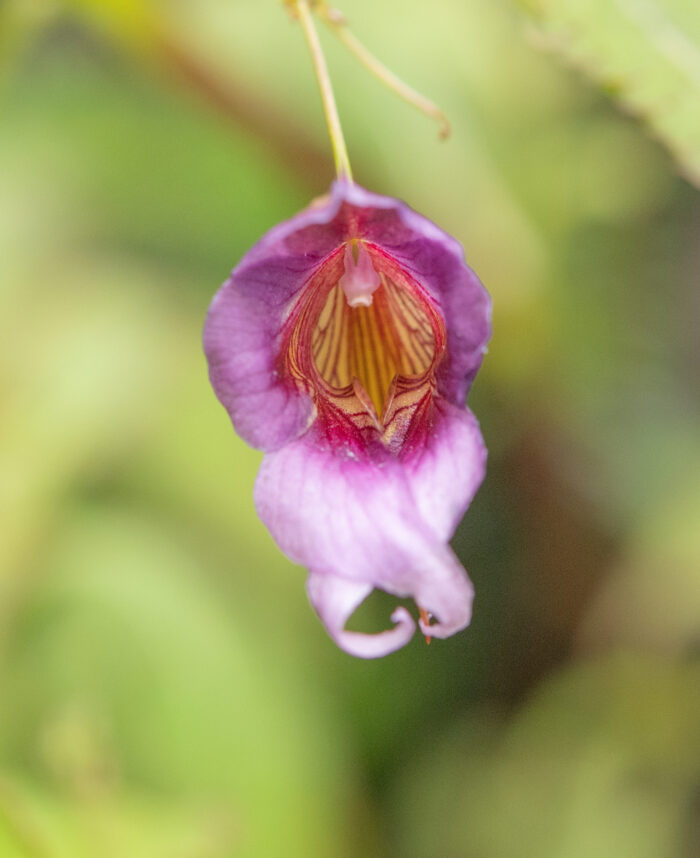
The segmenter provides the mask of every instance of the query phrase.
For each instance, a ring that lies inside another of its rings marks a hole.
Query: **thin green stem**
[[[334,155],[337,177],[341,180],[352,181],[352,172],[329,74],[328,69],[310,9],[308,0],[296,0],[295,5],[307,42],[320,88],[328,130],[330,137]]]
[[[339,39],[374,76],[401,98],[440,124],[440,137],[444,139],[448,137],[451,131],[449,121],[446,115],[437,105],[405,83],[372,54],[350,31],[343,16],[335,10],[328,8],[325,3],[321,3],[318,10],[326,24]]]

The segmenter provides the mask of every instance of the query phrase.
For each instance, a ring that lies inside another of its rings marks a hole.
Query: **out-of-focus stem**
[[[328,8],[324,2],[318,5],[318,11],[324,21],[339,39],[373,75],[392,91],[405,101],[429,117],[437,121],[440,126],[439,136],[443,139],[448,137],[451,130],[449,121],[446,115],[437,105],[405,83],[372,54],[353,34],[348,28],[345,20],[342,15],[335,10]]]

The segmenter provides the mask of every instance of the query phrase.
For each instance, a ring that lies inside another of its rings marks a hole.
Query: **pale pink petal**
[[[437,398],[435,402],[435,411],[430,429],[420,446],[405,451],[402,457],[412,489],[414,499],[423,520],[431,526],[438,539],[445,542],[450,539],[484,478],[487,452],[477,420],[469,409],[459,408]]]
[[[415,629],[415,621],[404,607],[397,607],[390,616],[395,628],[375,634],[367,634],[345,630],[346,622],[355,610],[373,589],[372,585],[345,579],[332,575],[311,572],[307,581],[307,591],[311,602],[333,640],[344,650],[352,655],[363,658],[374,658],[386,655],[404,646],[413,636]]]
[[[474,418],[451,407],[435,412],[434,430],[426,447],[403,462],[381,448],[369,456],[360,456],[348,449],[329,446],[316,426],[298,440],[265,457],[258,476],[255,495],[258,512],[283,551],[294,561],[309,568],[316,582],[323,577],[358,587],[341,594],[344,613],[318,605],[334,604],[332,599],[314,601],[328,629],[345,649],[339,635],[349,614],[373,586],[402,597],[412,597],[419,607],[432,614],[435,623],[423,631],[434,638],[447,637],[470,623],[473,588],[463,568],[446,542],[464,506],[469,502],[484,473],[483,443]],[[470,464],[450,467],[455,458],[468,458]],[[320,583],[314,583],[314,592],[323,592]]]

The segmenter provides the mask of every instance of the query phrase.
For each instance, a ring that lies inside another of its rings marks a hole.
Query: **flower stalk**
[[[318,5],[318,11],[325,23],[337,37],[372,75],[403,100],[430,118],[436,120],[440,125],[439,135],[441,139],[446,139],[451,133],[450,123],[445,113],[437,105],[404,82],[367,49],[348,28],[346,18],[336,10],[329,8],[324,2]]]
[[[333,151],[337,177],[341,181],[352,182],[352,171],[329,73],[312,14],[316,12],[333,33],[372,75],[403,100],[440,125],[439,137],[445,140],[451,133],[450,123],[444,111],[433,102],[404,82],[365,47],[348,28],[346,19],[342,13],[331,7],[323,0],[282,0],[290,12],[299,19],[308,45],[321,94],[327,126]]]
[[[326,61],[314,23],[308,0],[296,0],[293,7],[298,15],[309,49],[321,93],[327,125],[333,151],[338,180],[352,182],[352,173],[348,154]]]

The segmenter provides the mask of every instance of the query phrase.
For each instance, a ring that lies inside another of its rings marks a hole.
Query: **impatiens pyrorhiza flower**
[[[484,476],[486,452],[477,421],[465,405],[467,391],[481,363],[490,333],[490,300],[479,280],[465,263],[461,246],[434,224],[395,199],[373,194],[353,183],[326,68],[306,0],[285,0],[303,22],[320,82],[339,173],[329,195],[267,233],[244,257],[214,298],[204,328],[204,346],[213,387],[242,439],[266,453],[254,488],[257,511],[284,553],[309,570],[307,589],[310,600],[332,638],[348,653],[367,658],[382,656],[405,645],[415,633],[415,620],[404,606],[394,609],[391,628],[373,635],[347,630],[347,619],[374,588],[414,600],[420,611],[419,628],[427,638],[445,638],[466,627],[471,619],[472,584],[448,543]],[[400,94],[438,118],[443,114],[404,86]]]
[[[294,561],[309,568],[307,588],[312,603],[333,639],[347,652],[364,657],[381,656],[406,644],[416,628],[409,611],[399,606],[392,616],[394,628],[372,636],[345,630],[346,620],[375,586],[400,597],[412,597],[421,610],[420,628],[427,637],[444,638],[462,629],[471,621],[472,584],[447,543],[484,476],[486,453],[477,422],[464,405],[467,390],[480,365],[490,331],[488,296],[474,273],[465,265],[460,245],[426,219],[396,200],[372,194],[349,182],[338,181],[329,197],[268,232],[246,255],[214,299],[205,326],[204,341],[212,385],[244,441],[266,452],[255,488],[256,509],[282,550]]]

